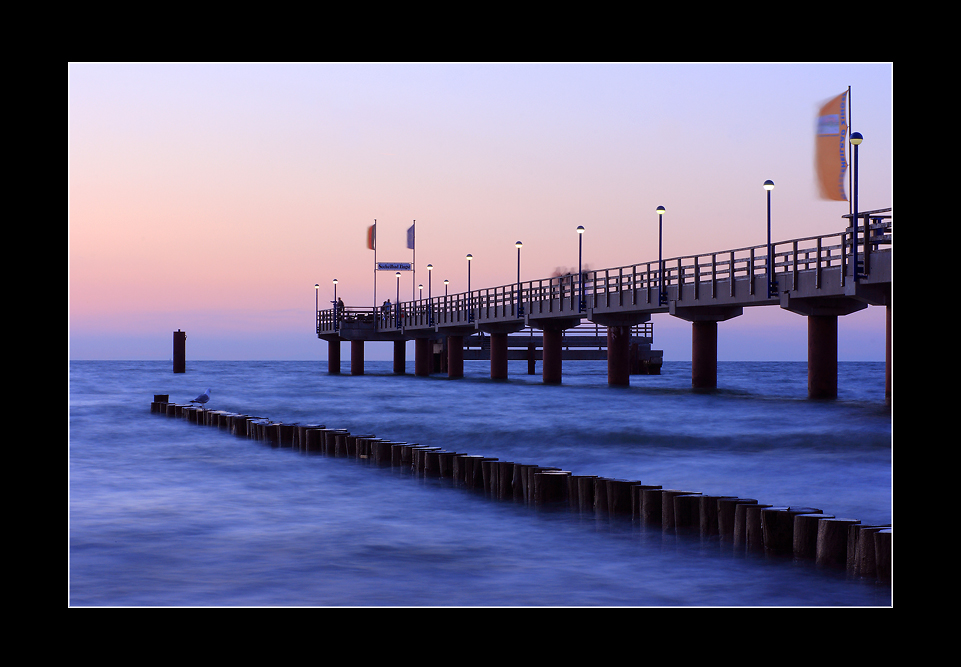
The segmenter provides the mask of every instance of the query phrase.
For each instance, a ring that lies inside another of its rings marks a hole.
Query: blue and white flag
[[[415,234],[414,229],[415,231],[415,225],[412,225],[407,231],[407,248],[414,249],[415,245]]]

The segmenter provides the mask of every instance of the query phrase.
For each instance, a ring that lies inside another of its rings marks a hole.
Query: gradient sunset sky
[[[509,284],[516,278],[516,240],[523,241],[522,280],[538,279],[577,265],[577,225],[584,225],[584,263],[595,270],[657,259],[657,205],[664,205],[664,257],[718,251],[765,243],[766,233],[765,179],[773,179],[772,236],[780,240],[841,231],[849,204],[819,199],[814,170],[815,123],[820,104],[852,87],[852,130],[861,132],[859,209],[893,207],[893,64],[74,64],[68,66],[68,343],[70,359],[170,359],[173,330],[187,331],[187,360],[325,360],[328,346],[314,334],[315,288],[325,308],[336,290],[348,306],[372,306],[374,253],[366,247],[366,228],[378,220],[378,261],[412,261],[404,231],[417,220],[417,282],[427,283],[426,263],[433,263],[432,290],[437,296],[448,278],[451,293],[466,290],[466,253],[472,253],[471,282],[473,288]],[[806,319],[777,307],[758,307],[718,326],[720,360],[806,360]],[[873,307],[839,319],[839,360],[884,360],[884,308]],[[653,316],[655,343],[668,360],[691,360],[691,325],[666,314]],[[385,271],[378,281],[377,301],[395,297],[395,278]],[[390,358],[390,347],[373,345],[367,358]],[[412,297],[409,273],[401,280],[401,299]]]

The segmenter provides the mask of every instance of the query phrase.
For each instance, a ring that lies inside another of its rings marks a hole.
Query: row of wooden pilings
[[[812,561],[819,567],[835,569],[844,568],[855,577],[889,585],[891,577],[892,529],[889,525],[862,525],[859,520],[837,517],[816,508],[768,505],[751,498],[711,495],[647,484],[637,481],[576,474],[553,467],[504,461],[497,458],[449,451],[440,447],[391,441],[368,434],[356,434],[322,425],[273,422],[265,418],[168,402],[168,395],[155,395],[150,411],[226,430],[233,434],[306,453],[361,459],[373,465],[394,467],[423,477],[447,478],[456,486],[482,493],[491,498],[524,503],[539,508],[556,508],[628,520],[647,525],[660,525],[663,531],[718,539],[721,544],[729,544],[735,552],[755,552]]]

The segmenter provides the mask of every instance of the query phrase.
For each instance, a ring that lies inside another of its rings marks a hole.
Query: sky
[[[471,253],[471,288],[506,285],[516,281],[518,240],[523,241],[521,279],[539,279],[577,266],[577,225],[585,226],[583,265],[595,270],[658,259],[657,205],[664,206],[664,258],[759,245],[766,241],[766,179],[772,179],[772,237],[776,241],[841,231],[849,203],[819,199],[814,170],[815,122],[821,104],[851,88],[852,129],[865,137],[859,149],[859,209],[893,208],[893,65],[889,63],[261,63],[71,63],[68,67],[68,358],[162,360],[172,358],[172,331],[187,331],[187,360],[323,360],[328,346],[314,331],[315,304],[328,307],[335,288],[348,307],[374,305],[374,253],[366,247],[366,229],[377,220],[377,261],[411,262],[405,231],[416,221],[416,282],[427,286],[426,264],[431,263],[431,293],[467,291],[467,253]],[[718,327],[718,359],[725,361],[806,361],[807,318],[775,307],[755,307]],[[839,319],[839,361],[883,361],[885,308],[874,306]],[[691,360],[691,324],[665,314],[654,315],[654,345],[668,361]],[[397,285],[393,272],[378,274],[376,304],[394,296]],[[390,359],[391,344],[369,344],[368,359]],[[414,275],[401,278],[401,300],[411,299]]]

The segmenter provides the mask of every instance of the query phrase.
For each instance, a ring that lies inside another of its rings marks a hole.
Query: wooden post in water
[[[685,493],[674,497],[673,501],[674,505],[674,525],[675,529],[684,529],[697,528],[699,531],[700,523],[700,511],[701,493]]]
[[[661,508],[661,525],[663,530],[672,530],[676,527],[675,522],[675,507],[674,498],[683,495],[700,495],[699,493],[672,489],[665,489],[660,492],[662,497]]]
[[[747,551],[762,551],[764,546],[761,523],[761,510],[773,506],[765,504],[752,504],[748,505],[737,505],[736,511],[735,547],[743,546]],[[738,540],[739,536],[743,536],[743,545],[739,544]],[[743,514],[743,523],[740,522]],[[788,509],[786,506],[780,509]]]
[[[631,486],[632,517],[635,522],[642,523],[646,523],[647,521],[644,515],[644,492],[658,490],[662,489],[661,485],[647,485],[636,483]]]
[[[794,517],[793,540],[793,552],[795,557],[815,560],[817,551],[817,537],[820,520],[830,518],[836,518],[832,515],[818,513],[812,514],[799,514]]]
[[[794,518],[800,514],[820,514],[821,510],[815,508],[774,507],[762,509],[760,515],[763,544],[766,551],[773,554],[792,554],[794,545]]]
[[[892,551],[893,529],[889,528],[884,528],[874,534],[875,542],[875,556],[877,575],[878,579],[883,583],[890,583],[891,577],[891,563]]]
[[[722,539],[733,540],[735,533],[736,521],[735,519],[738,505],[757,504],[757,499],[729,498],[720,498],[717,503],[718,509],[718,527],[719,533]],[[740,539],[743,543],[743,534]]]
[[[732,499],[736,497],[732,496],[701,495],[699,502],[699,526],[701,535],[705,537],[712,536],[720,534],[719,506],[719,501],[723,499]]]
[[[848,547],[848,537],[849,527],[860,522],[856,520],[830,517],[819,520],[815,557],[817,565],[823,567],[844,567],[847,561]]]
[[[186,334],[179,329],[173,333],[173,373],[185,373],[185,344]]]

